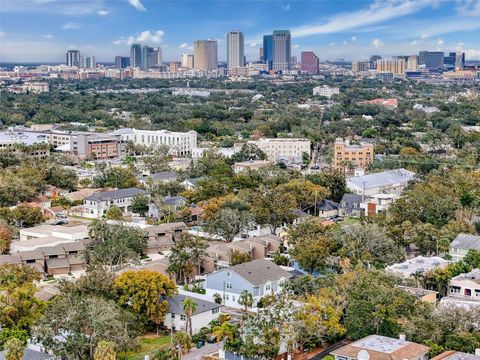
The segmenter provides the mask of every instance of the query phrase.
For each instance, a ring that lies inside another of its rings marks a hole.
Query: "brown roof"
[[[0,265],[5,264],[15,264],[19,265],[22,264],[21,258],[17,255],[0,255]]]
[[[173,223],[168,223],[162,224],[155,226],[148,227],[145,229],[148,233],[149,235],[153,234],[164,233],[173,232],[176,230],[188,230],[188,226],[183,222],[175,222]]]
[[[55,269],[70,268],[70,265],[67,259],[65,258],[55,258],[51,259],[47,259],[46,261],[47,267],[49,269]]]
[[[28,251],[20,252],[19,252],[15,255],[18,255],[23,261],[36,259],[44,259],[44,255],[43,252],[38,249],[36,250]]]
[[[479,360],[480,356],[456,351],[447,351],[434,357],[430,360]]]

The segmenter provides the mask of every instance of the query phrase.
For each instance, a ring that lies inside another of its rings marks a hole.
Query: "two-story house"
[[[284,282],[291,278],[291,274],[269,260],[259,259],[230,267],[208,274],[205,283],[206,295],[213,300],[214,294],[219,293],[224,301],[224,305],[238,308],[242,308],[238,301],[239,297],[243,290],[246,290],[252,294],[255,308],[259,299],[265,295],[278,293],[281,289]]]
[[[475,250],[480,251],[480,236],[473,235],[467,234],[459,234],[451,243],[449,253],[453,261],[459,261],[463,259],[467,254],[469,250]]]
[[[477,268],[468,273],[461,274],[456,276],[452,278],[449,284],[448,291],[448,295],[453,297],[457,297],[466,300],[475,300],[480,302],[480,269]]]
[[[148,192],[144,190],[136,188],[128,188],[124,189],[120,189],[112,191],[102,192],[95,193],[85,198],[84,201],[85,217],[99,218],[106,214],[107,211],[114,205],[121,209],[124,214],[131,211],[132,202],[134,197],[140,195],[149,196]]]

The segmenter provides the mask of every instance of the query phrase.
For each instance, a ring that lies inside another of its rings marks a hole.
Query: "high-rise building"
[[[245,66],[244,43],[244,36],[242,32],[238,31],[231,31],[227,33],[227,69],[231,70],[236,68]]]
[[[425,65],[426,68],[430,70],[434,70],[443,69],[444,59],[444,53],[440,51],[431,52],[429,51],[422,51],[420,52],[419,53],[419,65]]]
[[[406,64],[404,59],[396,59],[388,60],[384,59],[380,59],[376,61],[377,65],[377,72],[389,72],[391,73],[395,76],[401,76],[405,75]]]
[[[171,62],[169,65],[169,72],[175,73],[179,71],[178,70],[180,64],[176,62]]]
[[[118,69],[123,69],[128,67],[129,65],[130,67],[130,58],[128,57],[120,56],[116,56],[115,59],[115,67]]]
[[[413,70],[418,70],[418,56],[416,55],[412,55],[407,57],[407,61],[406,70],[415,71]]]
[[[285,71],[290,69],[291,65],[291,36],[289,30],[274,30],[272,36],[273,50],[273,54],[272,69],[279,71]]]
[[[141,67],[147,70],[153,67],[154,65],[154,48],[146,45],[142,47],[142,63]]]
[[[370,69],[376,69],[377,67],[377,61],[383,58],[379,55],[372,55],[369,60],[370,62]]]
[[[319,72],[319,59],[315,54],[314,52],[310,51],[304,51],[302,52],[301,53],[301,70],[306,72],[310,74],[318,74]]]
[[[455,70],[463,70],[465,66],[465,53],[463,52],[458,52],[456,53],[455,54]]]
[[[66,65],[70,67],[80,67],[80,51],[78,50],[68,50],[66,54]]]
[[[271,35],[264,35],[263,38],[263,61],[267,62],[268,68],[268,69],[272,69],[273,57],[273,36]]]
[[[157,68],[161,66],[163,62],[163,55],[161,47],[156,47],[158,48],[154,48],[153,53],[153,67],[155,67]]]
[[[130,65],[133,68],[138,68],[142,66],[142,49],[141,44],[132,44],[131,46]]]
[[[185,54],[181,54],[181,67],[191,69],[194,67],[194,56],[191,54],[183,53]]]
[[[264,49],[265,48],[261,47],[259,49],[259,59],[260,61],[264,61],[265,60],[264,57]]]
[[[91,69],[96,67],[96,63],[95,58],[94,56],[81,56],[80,59],[80,67],[82,68],[86,68]]]
[[[210,71],[218,69],[218,62],[217,41],[213,40],[198,40],[194,42],[194,68],[198,70]]]
[[[360,72],[368,72],[370,67],[370,62],[368,61],[353,61],[352,64],[352,72],[356,74]]]

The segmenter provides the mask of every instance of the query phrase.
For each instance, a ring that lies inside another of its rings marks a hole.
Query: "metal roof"
[[[112,191],[102,192],[96,193],[84,198],[86,199],[84,200],[102,201],[132,197],[139,195],[146,195],[150,193],[142,189],[136,188],[128,188],[124,189],[120,189]]]
[[[399,169],[386,171],[362,176],[352,177],[347,179],[347,183],[350,183],[357,187],[361,189],[368,189],[380,187],[386,187],[394,185],[400,183],[406,183],[414,178],[415,173],[401,168]]]
[[[467,234],[460,234],[451,242],[450,247],[453,248],[458,248],[470,250],[480,250],[480,236]]]

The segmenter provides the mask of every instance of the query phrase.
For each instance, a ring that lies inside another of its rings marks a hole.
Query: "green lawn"
[[[161,335],[158,337],[154,335],[147,335],[138,338],[139,347],[134,351],[130,351],[126,353],[121,353],[117,355],[117,360],[143,360],[145,355],[149,355],[151,356],[158,350],[167,348],[170,344],[170,335]]]

